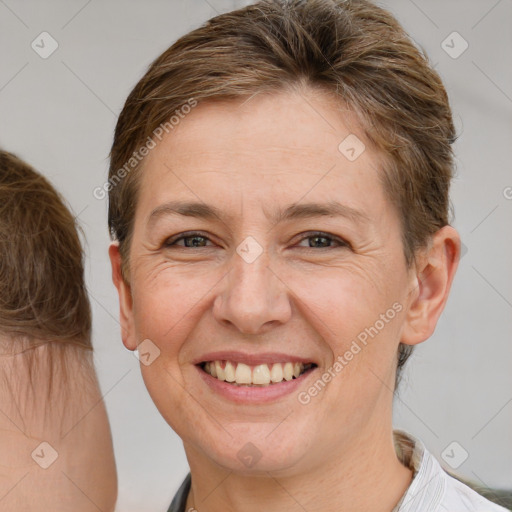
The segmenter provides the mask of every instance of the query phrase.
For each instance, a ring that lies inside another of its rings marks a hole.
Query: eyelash
[[[351,248],[350,244],[342,239],[329,234],[324,232],[315,231],[305,233],[303,237],[299,240],[302,241],[311,238],[317,237],[321,238],[325,238],[331,241],[339,244],[339,247],[344,247]],[[198,237],[206,239],[212,241],[206,236],[200,232],[188,232],[179,235],[175,237],[171,237],[164,242],[164,246],[168,248],[173,246],[180,247],[186,249],[190,249],[194,247],[176,246],[176,242],[186,239],[191,238]],[[325,249],[336,248],[334,247],[321,247],[317,248],[313,247],[303,247],[309,249]],[[205,247],[195,247],[198,248],[207,248]]]

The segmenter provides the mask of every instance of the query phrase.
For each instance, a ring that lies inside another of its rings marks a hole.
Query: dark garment
[[[167,512],[186,512],[186,503],[191,484],[191,474],[189,473],[183,482],[175,495],[169,508]]]

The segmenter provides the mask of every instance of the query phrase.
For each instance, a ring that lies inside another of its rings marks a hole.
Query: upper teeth
[[[250,366],[243,363],[239,363],[228,361],[217,361],[205,362],[204,370],[212,376],[220,380],[242,385],[268,385],[271,383],[278,383],[284,380],[289,381],[300,376],[303,371],[311,366],[310,364],[296,363],[289,362],[283,363],[274,363],[270,365],[262,364],[254,366]]]

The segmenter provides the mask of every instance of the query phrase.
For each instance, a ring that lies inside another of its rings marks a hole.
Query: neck
[[[362,435],[358,434],[356,440],[340,442],[341,450],[331,450],[328,458],[284,476],[271,472],[259,476],[243,475],[221,468],[186,444],[185,448],[191,469],[192,483],[186,506],[187,511],[192,508],[202,512],[227,512],[243,510],[247,512],[276,511],[285,509],[329,512],[355,512],[371,510],[375,512],[391,512],[407,489],[412,479],[412,471],[401,464],[395,452],[391,426],[386,431],[381,424],[379,429],[370,429]]]

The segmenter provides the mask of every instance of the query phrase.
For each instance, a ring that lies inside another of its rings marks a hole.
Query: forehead
[[[241,194],[246,201],[256,201],[267,216],[279,215],[283,210],[276,209],[277,203],[316,202],[340,201],[350,207],[369,211],[378,209],[384,199],[379,178],[381,158],[369,144],[354,114],[331,97],[314,91],[295,92],[260,95],[241,100],[207,102],[198,105],[152,150],[143,163],[140,200],[155,206],[175,198],[211,202],[226,206],[239,200]]]
[[[201,103],[182,118],[162,142],[153,154],[165,153],[169,149],[175,150],[182,146],[184,150],[194,144],[194,157],[206,152],[222,149],[224,154],[249,153],[254,156],[260,148],[266,150],[261,156],[261,160],[271,161],[273,154],[278,153],[280,158],[298,156],[307,152],[318,155],[329,155],[337,160],[341,155],[339,145],[342,139],[351,134],[361,140],[357,143],[360,148],[369,145],[355,115],[341,102],[324,92],[306,89],[302,91],[286,91],[254,95],[249,98],[230,100],[218,100]],[[264,172],[265,168],[259,170]]]

